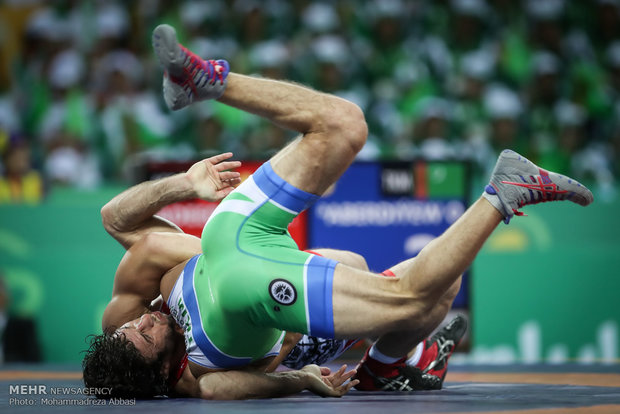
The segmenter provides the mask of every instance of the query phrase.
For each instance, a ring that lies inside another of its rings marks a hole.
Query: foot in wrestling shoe
[[[391,364],[382,363],[368,356],[369,349],[360,363],[357,368],[357,373],[353,379],[357,379],[361,382],[355,388],[361,391],[404,391],[435,390],[441,388],[441,382],[440,378],[427,373],[423,373],[421,369],[406,365],[405,357]]]
[[[424,340],[422,344],[423,348],[422,353],[416,367],[422,370],[423,374],[429,374],[439,378],[442,384],[445,378],[448,367],[448,360],[462,339],[467,329],[467,322],[465,318],[459,315],[449,322],[446,326],[439,330],[430,338]]]
[[[175,30],[171,26],[163,24],[156,27],[152,35],[152,44],[159,61],[165,71],[163,85],[164,98],[167,105],[171,110],[178,110],[194,102],[210,99],[217,99],[223,94],[226,87],[229,70],[229,63],[224,60],[204,60],[178,43]]]
[[[514,215],[524,215],[519,210],[522,206],[544,202],[568,200],[583,206],[589,205],[593,200],[593,194],[584,186],[573,179],[556,173],[547,171],[537,166],[522,156],[511,150],[504,150],[500,155],[494,169],[489,183],[485,188],[483,195],[504,217],[506,225]]]

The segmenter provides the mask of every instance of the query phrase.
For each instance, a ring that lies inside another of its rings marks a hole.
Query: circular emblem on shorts
[[[283,305],[291,305],[296,301],[297,295],[296,291],[294,287],[291,283],[286,280],[282,279],[275,279],[270,283],[269,287],[269,291],[272,298],[277,302]]]

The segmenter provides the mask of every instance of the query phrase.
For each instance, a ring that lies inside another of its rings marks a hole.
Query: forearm
[[[102,208],[101,213],[104,226],[108,232],[126,247],[130,246],[135,241],[132,232],[137,232],[148,223],[148,227],[153,231],[179,230],[173,224],[153,216],[160,210],[167,205],[180,201],[196,198],[196,194],[191,184],[184,173],[157,180],[144,182],[132,187],[115,197]]]
[[[216,400],[235,400],[282,397],[300,392],[309,387],[309,373],[300,370],[272,373],[247,372],[243,371],[232,371],[208,374],[198,379],[197,397]]]
[[[158,180],[144,182],[125,191],[113,199],[102,208],[101,212],[104,226],[108,232],[126,248],[130,247],[145,234],[152,232],[182,232],[177,226],[161,218],[154,216],[164,206],[180,201],[197,198],[209,201],[219,201],[234,190],[235,186],[240,183],[240,173],[228,170],[240,167],[241,163],[237,161],[228,161],[234,154],[227,152],[194,163],[187,172]]]
[[[282,346],[278,355],[273,359],[265,370],[265,372],[274,372],[278,367],[282,363],[297,344],[303,336],[302,334],[290,332],[286,332],[286,334]]]

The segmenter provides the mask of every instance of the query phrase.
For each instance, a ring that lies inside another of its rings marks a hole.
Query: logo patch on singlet
[[[277,302],[283,305],[292,305],[296,301],[297,295],[296,290],[292,284],[286,280],[282,279],[275,279],[270,283],[269,287],[269,291],[272,298]]]

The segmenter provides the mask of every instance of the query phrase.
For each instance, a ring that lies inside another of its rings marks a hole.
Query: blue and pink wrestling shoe
[[[164,69],[163,92],[166,104],[172,110],[178,110],[195,102],[210,99],[218,99],[223,94],[226,87],[229,70],[229,63],[224,60],[204,60],[178,43],[175,28],[164,24],[156,27],[152,35],[152,45],[160,63]]]

